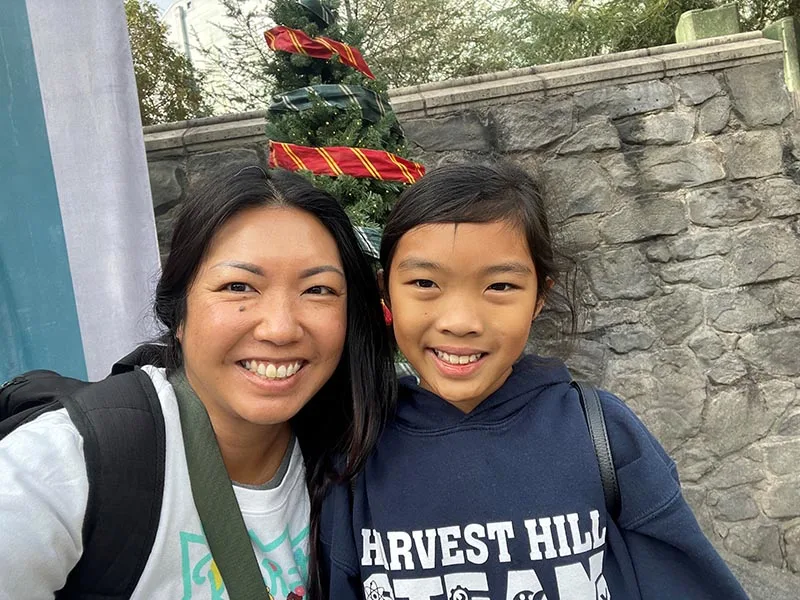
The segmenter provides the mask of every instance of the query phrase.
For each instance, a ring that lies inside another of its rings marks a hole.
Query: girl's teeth
[[[443,361],[455,365],[463,365],[475,362],[481,358],[481,354],[463,355],[448,354],[448,353],[437,350],[434,353]]]
[[[243,361],[243,366],[250,371],[262,377],[270,379],[284,379],[297,373],[301,369],[301,364],[299,361],[292,364],[276,366],[270,363],[261,363],[257,361]]]

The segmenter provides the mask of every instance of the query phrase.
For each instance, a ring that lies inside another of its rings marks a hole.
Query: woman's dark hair
[[[560,296],[562,308],[569,316],[569,332],[574,333],[576,321],[572,297],[574,291],[560,292],[558,287],[549,288],[549,280],[556,284],[561,283],[560,290],[573,289],[574,280],[561,281],[560,274],[566,270],[568,275],[572,270],[563,268],[564,257],[558,254],[554,246],[546,212],[543,194],[539,185],[526,171],[511,163],[498,161],[484,164],[463,163],[446,165],[430,171],[419,181],[404,190],[390,214],[383,233],[380,255],[380,260],[384,273],[384,280],[388,281],[392,260],[398,243],[404,234],[417,226],[434,223],[474,223],[507,222],[520,227],[524,233],[535,268],[538,282],[538,296],[549,300],[554,295]]]
[[[377,282],[360,248],[347,215],[335,199],[300,176],[284,171],[267,171],[256,165],[212,174],[189,193],[176,218],[169,254],[156,290],[155,314],[166,330],[160,340],[166,347],[166,367],[172,369],[180,367],[183,361],[180,343],[175,335],[186,317],[188,291],[215,235],[234,215],[249,208],[275,206],[299,209],[316,217],[334,238],[342,261],[347,285],[347,331],[342,357],[332,377],[291,421],[304,456],[311,507],[309,589],[311,598],[321,598],[318,561],[319,521],[323,498],[331,481],[349,481],[363,465],[394,406],[395,378],[391,345],[383,319]],[[334,465],[337,456],[345,456],[344,465]]]

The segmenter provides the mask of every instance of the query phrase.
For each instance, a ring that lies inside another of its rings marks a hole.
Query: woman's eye
[[[308,289],[305,293],[316,295],[331,295],[336,294],[335,290],[327,286],[319,285],[318,286],[314,286]]]
[[[494,291],[510,291],[518,288],[519,287],[511,283],[503,282],[495,283],[490,285],[487,289]]]
[[[433,288],[437,285],[432,280],[422,279],[412,280],[411,284],[419,288],[428,289]]]
[[[253,288],[247,284],[240,282],[233,282],[226,285],[225,288],[228,291],[240,293],[252,291]]]

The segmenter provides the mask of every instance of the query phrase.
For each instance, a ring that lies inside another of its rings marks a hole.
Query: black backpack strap
[[[621,504],[620,493],[601,402],[595,387],[585,382],[572,380],[571,384],[578,392],[582,408],[593,444],[598,463],[607,511],[615,521],[619,518]]]
[[[159,399],[148,375],[140,369],[135,369],[87,386],[60,400],[83,437],[89,484],[89,497],[83,528],[84,551],[80,560],[69,576],[65,587],[57,594],[57,598],[96,600],[128,599],[133,593],[151,552],[160,519],[164,480],[165,454],[165,427]]]

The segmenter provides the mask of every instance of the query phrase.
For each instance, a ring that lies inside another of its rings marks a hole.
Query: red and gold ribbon
[[[371,79],[375,78],[360,52],[356,48],[330,38],[320,36],[312,38],[300,30],[279,26],[265,32],[265,36],[268,46],[273,50],[279,50],[326,60],[336,56],[339,61],[356,69]]]
[[[339,176],[344,174],[360,178],[369,178],[386,181],[396,181],[410,184],[415,182],[424,175],[425,169],[421,164],[411,161],[385,151],[361,148],[345,147],[309,147],[287,143],[270,141],[270,152],[269,165],[293,171],[306,170],[319,175]]]

